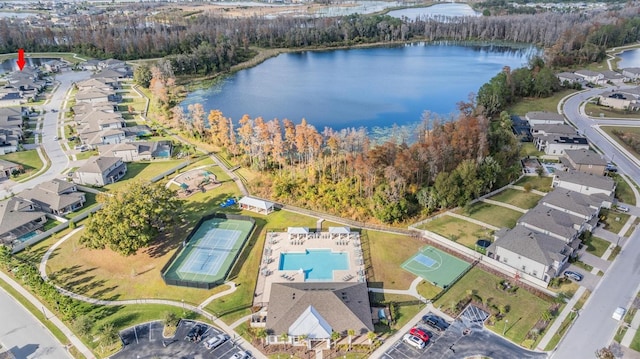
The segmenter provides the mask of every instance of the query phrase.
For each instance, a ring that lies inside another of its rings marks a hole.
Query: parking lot
[[[172,338],[164,338],[162,334],[164,325],[159,321],[151,322],[132,327],[119,333],[124,345],[123,349],[110,357],[114,359],[150,359],[154,358],[179,359],[201,359],[214,358],[229,359],[237,352],[243,350],[240,346],[236,345],[233,338],[214,349],[205,349],[204,342],[208,339],[223,332],[211,326],[201,323],[200,324],[207,327],[198,343],[185,340],[185,336],[198,323],[188,320],[181,320],[175,334]]]
[[[446,330],[440,333],[435,329],[421,322],[414,324],[428,332],[430,339],[424,349],[418,349],[407,344],[400,339],[384,354],[383,358],[390,359],[439,358],[456,359],[480,355],[490,357],[494,359],[531,358],[547,358],[546,353],[539,353],[526,350],[508,341],[486,329],[483,324],[489,314],[476,307],[470,305]]]

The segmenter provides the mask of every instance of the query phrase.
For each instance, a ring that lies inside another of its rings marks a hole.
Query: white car
[[[409,345],[410,345],[418,349],[423,349],[425,346],[425,342],[423,341],[419,338],[410,334],[405,334],[402,340]]]
[[[231,338],[227,335],[225,334],[221,334],[212,337],[205,342],[204,344],[207,349],[213,349],[219,346],[229,339]]]
[[[236,353],[230,358],[233,359],[247,359],[251,358],[251,356],[248,352],[242,351],[240,351]]]
[[[622,212],[628,212],[629,210],[629,208],[625,206],[617,206],[617,210],[621,211]]]
[[[612,315],[612,318],[619,321],[620,319],[621,321],[626,312],[626,309],[622,307],[618,307],[614,312]]]

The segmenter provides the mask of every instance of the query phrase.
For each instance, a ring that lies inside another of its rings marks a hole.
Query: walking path
[[[528,192],[533,193],[541,196],[545,196],[547,193],[538,190],[532,189]],[[526,190],[523,186],[513,185],[508,185],[508,187],[514,189],[524,191],[526,192]]]
[[[523,213],[525,213],[529,210],[523,209],[519,207],[506,203],[489,199],[483,198],[484,199],[480,199],[480,201],[490,204],[499,206]]]
[[[582,296],[586,289],[585,287],[579,287],[573,296],[565,306],[558,316],[554,321],[538,344],[536,350],[544,351],[546,347],[558,330],[565,319],[573,309],[573,308],[577,302]]]
[[[637,311],[632,321],[623,338],[620,343],[622,346],[629,347],[640,325],[640,311]]]
[[[427,303],[427,299],[421,296],[417,291],[417,287],[424,279],[420,277],[416,277],[412,282],[408,290],[403,290],[392,289],[376,288],[368,288],[369,292],[380,293],[396,294],[412,296],[416,298],[425,303]]]

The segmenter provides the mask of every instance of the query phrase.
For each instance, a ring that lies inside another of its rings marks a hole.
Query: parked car
[[[612,315],[612,318],[616,320],[622,320],[626,312],[626,309],[623,307],[617,307]]]
[[[618,211],[624,212],[628,212],[629,210],[629,208],[625,206],[618,206],[616,207]]]
[[[251,358],[251,356],[248,352],[242,351],[238,351],[240,352],[236,352],[231,358],[232,359],[247,359]]]
[[[198,342],[200,341],[202,336],[206,330],[206,326],[200,324],[196,324],[187,334],[184,339],[185,340],[194,342]]]
[[[422,320],[423,322],[428,325],[439,331],[443,331],[445,330],[449,327],[449,323],[447,322],[442,318],[436,315],[432,314],[428,314],[424,316],[423,315]]]
[[[225,342],[231,338],[226,334],[221,334],[213,337],[207,340],[204,344],[204,346],[208,349],[212,349],[216,348],[221,345]]]
[[[59,139],[58,135],[57,137],[56,135],[54,138],[54,141],[58,141]]]
[[[579,282],[580,281],[583,279],[583,275],[579,273],[572,271],[565,271],[564,273],[565,277],[567,277],[571,279]]]
[[[402,340],[409,345],[410,345],[418,349],[423,349],[425,346],[425,342],[423,341],[419,338],[410,334],[405,334]]]
[[[416,337],[417,337],[426,343],[427,342],[429,341],[429,336],[427,332],[422,329],[418,327],[413,327],[408,333]]]

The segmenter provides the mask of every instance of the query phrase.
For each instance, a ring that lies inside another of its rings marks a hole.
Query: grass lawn
[[[428,282],[423,280],[418,284],[417,289],[418,293],[425,298],[430,299],[434,298],[434,297],[442,291],[442,289]]]
[[[168,161],[145,162],[127,163],[127,172],[123,179],[117,182],[105,186],[103,187],[109,191],[128,186],[134,180],[145,180],[147,181],[156,176],[176,166],[185,161],[181,160],[166,160]]]
[[[562,98],[572,93],[576,92],[576,90],[563,90],[547,98],[524,98],[513,105],[507,108],[507,112],[523,116],[528,112],[535,111],[545,111],[557,113],[557,106]]]
[[[523,215],[523,213],[504,207],[482,202],[477,202],[458,211],[458,213],[472,218],[495,226],[499,228],[505,227],[512,228],[516,225],[517,220]]]
[[[612,250],[611,254],[608,259],[609,261],[613,261],[619,254],[621,250],[621,246],[618,245]]]
[[[88,151],[80,152],[76,154],[76,159],[79,160],[85,160],[93,156],[99,156],[98,151],[94,150],[90,150]],[[71,149],[72,148],[75,146],[70,145]]]
[[[539,157],[545,154],[544,153],[544,152],[537,150],[533,142],[521,142],[520,152],[520,156],[523,157],[531,156],[532,157]]]
[[[373,305],[382,303],[384,304],[394,302],[398,312],[392,314],[394,317],[395,322],[391,329],[391,333],[400,328],[414,318],[424,305],[412,296],[395,294],[379,293],[370,292],[370,300]],[[385,331],[380,329],[376,326],[376,332]]]
[[[513,205],[520,208],[525,209],[530,209],[536,206],[539,201],[542,197],[534,193],[533,193],[509,188],[505,190],[489,198],[489,199],[502,202]]]
[[[492,231],[491,230],[473,223],[457,218],[450,216],[444,215],[428,222],[421,226],[419,228],[428,230],[443,236],[470,248],[474,249],[476,241],[480,238],[491,238]]]
[[[23,177],[27,177],[44,166],[44,164],[40,158],[36,149],[16,152],[0,156],[0,160],[1,159],[14,163],[22,165],[26,173],[17,177],[18,180]]]
[[[587,246],[587,252],[588,252],[598,257],[601,257],[609,246],[611,246],[609,242],[603,239],[598,237],[593,236],[585,243]]]
[[[619,175],[615,175],[614,180],[615,178],[616,184],[615,197],[621,202],[631,205],[635,206],[636,202],[635,195],[629,184]]]
[[[627,232],[626,234],[625,232],[625,237],[629,237],[635,230],[637,226],[640,222],[640,218],[636,218],[636,219],[633,223],[629,228]]]
[[[601,129],[606,133],[615,141],[620,145],[636,157],[640,159],[640,154],[630,146],[625,143],[617,136],[613,134],[613,131],[616,130],[626,133],[628,133],[640,136],[640,127],[633,127],[611,126],[600,126]]]
[[[373,276],[368,277],[369,286],[374,287],[390,289],[408,289],[411,283],[417,276],[401,268],[401,264],[416,254],[417,250],[425,244],[418,239],[390,233],[373,231],[365,231],[371,257],[372,270]]]
[[[640,351],[640,331],[637,331],[630,345],[630,349],[637,351]]]
[[[609,118],[619,118],[636,119],[640,118],[640,114],[636,111],[631,111],[619,110],[604,106],[599,105],[589,102],[585,105],[585,113],[593,117],[600,117],[603,113],[604,119]]]
[[[479,298],[486,301],[491,298],[490,303],[497,306],[504,305],[510,308],[505,318],[509,322],[504,336],[518,344],[522,344],[528,333],[534,326],[543,313],[550,307],[552,301],[542,299],[528,292],[522,288],[518,289],[515,294],[510,294],[501,290],[497,286],[501,278],[477,268],[473,268],[454,285],[435,303],[436,307],[441,307],[448,310],[459,301],[467,296],[467,291],[473,290]],[[506,322],[502,319],[493,326],[487,325],[489,329],[501,335]]]
[[[552,177],[528,176],[524,176],[515,183],[515,185],[522,186],[528,183],[531,185],[533,189],[544,192],[549,192],[552,190],[551,185],[552,181]]]
[[[619,233],[622,228],[627,221],[629,219],[630,215],[623,213],[617,211],[612,209],[611,210],[605,209],[601,209],[600,214],[601,220],[604,216],[605,229],[616,234]]]
[[[593,270],[593,268],[594,267],[579,260],[572,263],[572,264],[588,272],[592,272],[590,271]]]
[[[81,59],[74,58],[74,53],[60,52],[25,52],[25,56],[33,58],[53,58],[57,59],[61,58],[72,63],[78,63],[85,60],[91,59],[92,58],[81,55],[78,55]],[[0,56],[0,60],[3,60],[15,58],[17,56],[14,54],[4,54]]]

